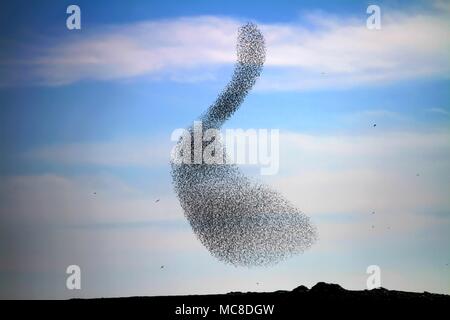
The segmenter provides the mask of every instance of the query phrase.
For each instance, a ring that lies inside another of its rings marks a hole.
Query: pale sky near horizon
[[[66,7],[73,2],[35,1],[13,1],[1,4],[0,19],[0,298],[54,298],[221,293],[232,291],[258,291],[289,290],[301,284],[310,287],[320,281],[336,283],[348,289],[365,289],[368,265],[380,265],[382,286],[388,289],[450,293],[450,1],[377,1],[381,9],[381,30],[366,29],[368,1],[225,1],[77,1],[82,13],[82,30],[66,29]],[[319,241],[309,250],[271,267],[242,268],[223,264],[210,255],[193,234],[172,189],[169,162],[172,130],[188,126],[206,109],[229,80],[235,58],[236,29],[248,20],[259,24],[267,42],[267,62],[257,85],[226,126],[230,128],[280,129],[280,171],[274,176],[260,176],[258,167],[243,168],[249,174],[277,190],[311,218],[319,233]],[[82,289],[76,292],[65,289],[67,265],[80,265],[82,274]]]

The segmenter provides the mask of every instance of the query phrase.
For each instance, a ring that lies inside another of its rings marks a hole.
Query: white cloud
[[[345,239],[350,233],[352,238],[367,237],[374,233],[386,233],[388,225],[398,235],[426,229],[441,222],[444,216],[450,217],[450,202],[448,197],[450,164],[450,134],[446,130],[435,132],[380,132],[359,136],[341,135],[331,136],[288,133],[281,135],[280,176],[270,178],[271,183],[283,194],[305,212],[320,221],[320,225],[325,229],[321,234],[334,241]],[[377,230],[371,231],[372,222],[376,226]],[[374,210],[376,215],[370,216]]]
[[[384,157],[389,157],[398,160],[412,156],[416,159],[427,159],[440,155],[450,155],[450,135],[448,131],[426,131],[422,132],[414,131],[402,131],[398,132],[373,130],[371,134],[363,134],[359,135],[353,134],[317,135],[313,135],[284,132],[281,138],[281,142],[284,146],[286,153],[300,152],[300,159],[304,156],[318,158],[327,157],[349,157],[344,159],[347,161],[349,166],[355,165],[353,160],[368,161],[373,160],[379,160]]]
[[[415,14],[408,15],[384,9],[382,29],[378,31],[368,30],[360,20],[346,19],[317,15],[312,17],[316,27],[311,31],[295,25],[267,27],[269,52],[267,59],[268,66],[285,67],[284,72],[277,70],[273,72],[269,69],[269,77],[262,77],[260,88],[285,90],[294,89],[310,89],[320,87],[345,87],[363,84],[382,84],[397,80],[435,76],[448,77],[450,66],[447,56],[450,49],[448,13],[437,15]]]
[[[81,35],[78,38],[51,40],[41,49],[44,53],[38,53],[25,63],[34,79],[48,85],[58,85],[71,83],[83,79],[106,80],[130,78],[145,75],[157,75],[165,71],[176,69],[187,70],[200,66],[228,63],[234,62],[233,48],[238,26],[237,21],[225,18],[208,17],[183,18],[168,20],[148,21],[125,25],[101,27],[95,31]],[[201,78],[206,77],[203,72]]]
[[[450,112],[442,108],[430,108],[425,110],[432,113],[434,113],[446,116],[450,116]]]
[[[109,166],[134,166],[145,167],[167,165],[170,160],[170,151],[174,144],[167,137],[167,143],[165,144],[156,139],[131,139],[109,142],[78,143],[61,145],[45,146],[27,152],[24,157],[35,160],[66,165],[75,165],[79,164],[84,165]]]
[[[310,28],[295,22],[287,24],[260,24],[267,43],[267,66],[258,85],[259,90],[294,90],[327,87],[344,87],[365,84],[379,84],[397,80],[432,76],[448,77],[450,66],[447,56],[450,49],[450,25],[448,11],[437,13],[400,13],[386,8],[383,12],[382,29],[378,31],[366,30],[364,19],[349,17],[335,17],[323,15],[310,15]],[[67,84],[84,79],[105,80],[125,79],[141,76],[161,77],[178,81],[207,81],[214,78],[214,73],[218,66],[229,65],[234,62],[235,40],[238,27],[244,22],[231,18],[207,16],[151,21],[118,26],[101,27],[94,31],[84,33],[76,38],[52,40],[31,55],[27,60],[13,61],[11,67],[23,70],[21,81],[50,85]],[[15,80],[10,78],[0,81],[5,84]]]
[[[4,219],[20,224],[40,226],[66,227],[109,226],[126,227],[130,225],[149,224],[156,222],[171,222],[184,221],[183,213],[174,194],[166,194],[161,191],[151,194],[130,185],[111,175],[100,175],[68,177],[52,174],[45,175],[15,176],[4,178],[0,183],[0,212]]]

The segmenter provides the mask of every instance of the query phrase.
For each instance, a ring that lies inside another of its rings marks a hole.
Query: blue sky
[[[17,1],[2,5],[0,24],[0,202],[1,226],[0,257],[1,297],[57,298],[201,293],[290,289],[301,284],[310,286],[319,281],[335,282],[352,289],[365,289],[367,265],[379,264],[384,288],[450,293],[450,235],[450,180],[449,3],[445,1],[400,1],[378,2],[382,13],[382,30],[368,30],[365,26],[367,1],[245,1],[186,1],[182,3],[167,1],[79,1],[83,29],[69,32],[65,25],[67,3]],[[319,230],[320,242],[305,253],[269,268],[238,268],[218,263],[194,237],[172,190],[169,168],[170,135],[174,129],[190,125],[213,101],[232,74],[237,27],[249,20],[259,24],[267,43],[267,64],[256,86],[226,127],[281,129],[280,171],[276,176],[254,178],[273,186],[313,219]],[[82,290],[75,292],[64,289],[66,266],[78,263],[82,271]]]

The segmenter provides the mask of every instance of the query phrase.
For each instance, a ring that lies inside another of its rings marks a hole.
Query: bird
[[[222,164],[192,163],[196,156],[192,150],[195,143],[196,122],[186,129],[187,135],[179,139],[174,149],[180,151],[187,150],[188,163],[179,160],[171,154],[171,172],[174,189],[190,225],[197,237],[213,256],[220,261],[238,266],[249,266],[274,264],[294,254],[302,253],[317,240],[317,232],[309,217],[274,190],[245,176],[236,165],[228,163]],[[220,130],[223,124],[232,116],[242,103],[260,75],[265,59],[265,42],[262,34],[255,24],[249,23],[239,28],[237,46],[237,60],[231,80],[212,105],[198,118],[197,123],[201,124],[200,133],[206,132],[210,129]],[[215,150],[226,152],[220,142],[215,141]],[[210,146],[211,141],[201,141],[203,151]]]
[[[163,269],[164,267],[164,265],[162,265],[161,264],[160,269]]]
[[[98,193],[94,192],[92,193],[95,195]]]
[[[373,124],[373,127],[376,127],[377,125],[378,124]]]
[[[155,203],[158,203],[160,200],[161,199],[156,199]]]

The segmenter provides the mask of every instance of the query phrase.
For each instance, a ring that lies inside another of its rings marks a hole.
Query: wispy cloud
[[[357,111],[342,115],[341,118],[344,122],[347,122],[353,124],[362,124],[366,126],[369,123],[377,124],[373,122],[383,121],[384,124],[391,122],[394,122],[397,127],[402,123],[406,122],[410,120],[408,116],[402,113],[392,111],[383,109],[369,109],[365,110]]]
[[[283,193],[303,210],[314,216],[332,215],[339,219],[350,213],[352,223],[345,223],[347,228],[365,225],[365,233],[370,226],[369,221],[360,221],[361,217],[368,217],[373,210],[378,213],[371,219],[386,230],[387,225],[402,231],[426,228],[429,223],[436,223],[438,214],[446,211],[447,223],[450,212],[450,203],[446,194],[450,187],[448,177],[450,166],[450,136],[448,132],[391,132],[358,136],[340,135],[335,136],[291,134],[284,135],[281,147],[282,152],[280,164],[281,176],[273,177],[273,182]]]
[[[236,34],[239,23],[233,19],[201,16],[203,17],[181,18],[169,20],[147,21],[124,25],[108,26],[100,27],[94,31],[84,33],[77,37],[50,39],[44,45],[33,51],[27,60],[13,61],[9,62],[14,66],[21,67],[30,72],[25,76],[31,79],[24,79],[48,85],[62,85],[85,79],[104,80],[123,79],[146,75],[157,75],[174,69],[187,70],[200,66],[228,63],[234,62],[233,48]]]
[[[366,84],[379,84],[408,78],[433,77],[448,77],[450,65],[447,55],[450,50],[450,21],[448,11],[443,10],[439,13],[402,13],[385,8],[383,12],[382,29],[377,31],[367,30],[364,17],[339,17],[320,14],[309,15],[308,27],[296,22],[285,24],[260,24],[267,41],[267,67],[257,87],[262,90],[297,90],[327,87],[342,87]],[[87,31],[77,37],[51,39],[44,45],[30,48],[28,56],[3,62],[2,68],[7,71],[0,81],[2,85],[10,84],[31,83],[45,85],[63,85],[85,79],[100,80],[113,80],[147,76],[179,81],[207,81],[214,78],[216,67],[233,64],[235,57],[234,48],[237,29],[244,21],[226,17],[198,16],[165,20],[147,21],[125,25],[100,27],[94,31]]]
[[[54,174],[39,174],[41,175],[15,176],[2,179],[0,186],[0,216],[3,222],[11,221],[15,223],[36,226],[44,226],[57,228],[64,227],[79,227],[96,226],[101,227],[100,222],[105,226],[115,227],[123,223],[123,227],[127,229],[130,225],[137,226],[142,222],[143,226],[150,224],[164,221],[182,221],[183,217],[182,211],[174,195],[161,190],[152,192],[139,189],[112,175],[102,174],[71,177]]]
[[[425,110],[432,113],[434,113],[446,116],[450,116],[450,112],[442,108],[430,108]]]
[[[127,139],[118,141],[79,143],[48,146],[43,146],[27,152],[23,155],[26,158],[51,163],[56,163],[64,165],[83,165],[125,167],[130,166],[145,167],[165,165],[169,163],[171,147],[171,142],[168,137],[166,145],[155,139]]]

